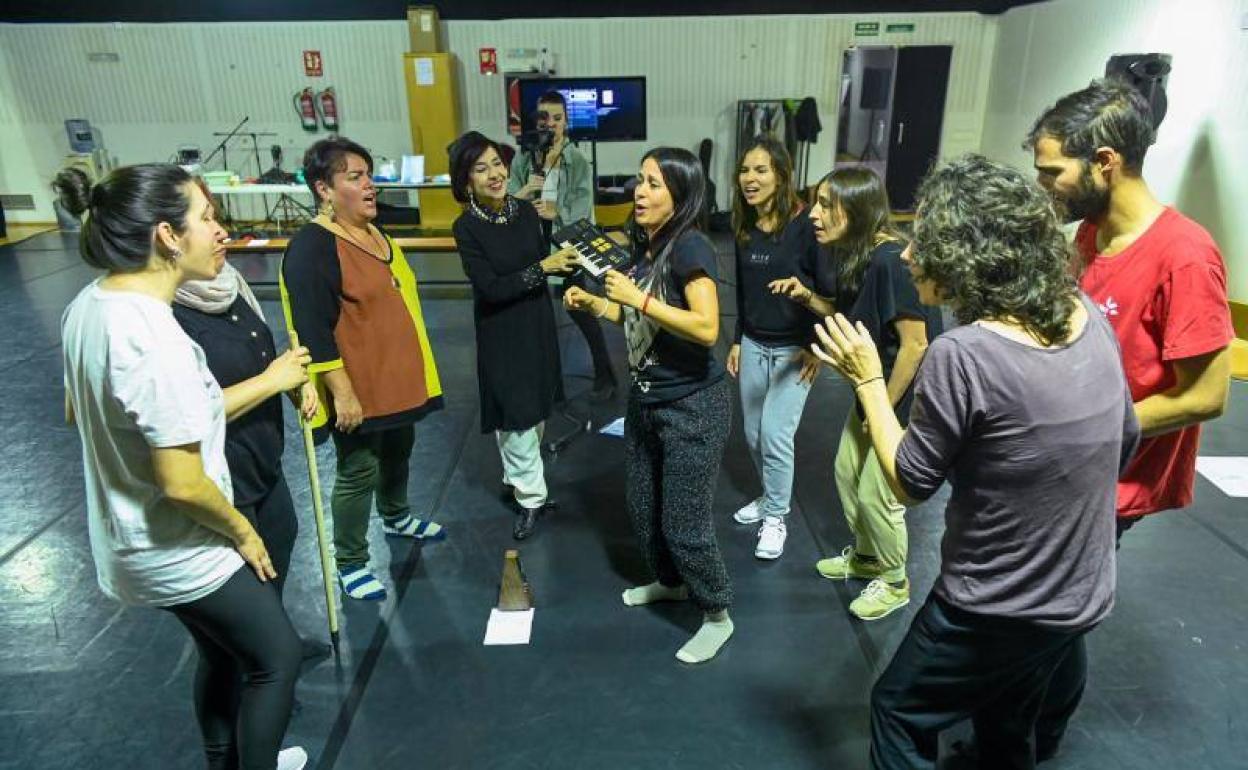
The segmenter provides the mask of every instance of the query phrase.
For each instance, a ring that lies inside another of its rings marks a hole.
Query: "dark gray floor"
[[[811,565],[848,542],[829,472],[835,443],[851,393],[827,373],[813,390],[798,440],[796,496],[787,552],[778,563],[760,563],[752,557],[753,536],[728,518],[757,488],[736,428],[715,499],[721,538],[735,584],[737,634],[718,659],[698,669],[681,666],[671,656],[699,621],[689,607],[624,608],[617,597],[624,585],[644,577],[623,512],[620,440],[596,435],[581,438],[547,466],[561,509],[521,551],[539,605],[531,647],[486,649],[481,643],[513,517],[496,495],[501,471],[493,439],[478,432],[470,305],[462,299],[425,299],[425,312],[446,392],[446,409],[420,424],[411,482],[412,502],[449,527],[448,541],[421,547],[386,541],[374,527],[373,554],[394,590],[383,604],[350,603],[343,610],[344,656],[306,670],[288,740],[307,747],[318,770],[386,770],[392,768],[865,768],[867,700],[871,679],[887,661],[935,574],[943,497],[909,512],[912,576],[917,593],[908,613],[869,625],[849,620],[850,587],[819,579]],[[121,608],[98,593],[87,543],[78,438],[62,421],[59,312],[93,273],[78,262],[74,238],[53,233],[0,251],[0,745],[0,770],[201,767],[189,695],[194,653],[181,626],[160,611]],[[1156,516],[1127,535],[1121,554],[1119,603],[1112,617],[1090,637],[1092,682],[1063,754],[1050,768],[1248,768],[1248,742],[1240,715],[1248,712],[1248,591],[1248,509],[1201,479],[1193,509]],[[323,636],[323,601],[310,513],[303,524],[287,594],[290,613],[303,632]],[[1207,429],[1204,452],[1247,455],[1248,392],[1236,383],[1230,413]],[[565,318],[561,332],[570,393],[584,390],[589,369],[583,343]],[[291,423],[285,468],[301,510],[310,511],[305,463]],[[332,484],[332,449],[321,448],[322,487]],[[595,411],[600,422],[618,415],[619,403]],[[620,360],[620,338],[608,337]]]

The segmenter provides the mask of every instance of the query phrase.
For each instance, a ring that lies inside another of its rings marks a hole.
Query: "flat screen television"
[[[646,98],[646,81],[644,77],[599,77],[595,78],[552,78],[519,80],[521,128],[526,131],[535,128],[538,99],[546,92],[553,90],[562,94],[567,104],[569,139],[604,142],[619,141],[639,141],[647,139]]]

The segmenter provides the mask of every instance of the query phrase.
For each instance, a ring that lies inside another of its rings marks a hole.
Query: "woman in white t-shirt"
[[[226,417],[261,395],[243,383],[224,394],[206,366],[203,352],[180,328],[170,308],[176,288],[185,281],[211,279],[223,268],[225,232],[214,219],[212,205],[186,172],[174,165],[149,164],[116,169],[93,190],[82,240],[82,258],[107,274],[84,288],[65,311],[62,327],[68,417],[77,423],[83,446],[89,533],[100,586],[106,595],[128,604],[158,607],[172,612],[190,631],[201,657],[195,680],[195,700],[209,768],[299,770],[307,761],[301,748],[278,751],[289,717],[301,654],[299,640],[270,582],[276,575],[265,546],[251,524],[235,509],[224,447]],[[291,389],[305,381],[306,350],[286,355],[279,375],[265,380],[272,388]]]

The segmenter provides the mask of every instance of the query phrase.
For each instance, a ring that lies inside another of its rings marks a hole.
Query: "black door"
[[[899,48],[893,100],[893,114],[887,164],[886,186],[892,209],[906,211],[913,210],[916,187],[938,157],[952,53],[951,46],[909,46]]]

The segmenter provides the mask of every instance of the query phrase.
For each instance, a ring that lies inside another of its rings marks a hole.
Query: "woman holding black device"
[[[504,484],[511,489],[520,514],[513,529],[514,538],[521,541],[531,535],[538,519],[549,505],[540,446],[544,423],[556,402],[562,399],[562,378],[555,321],[546,280],[548,275],[568,272],[575,264],[573,253],[563,250],[550,254],[534,207],[523,204],[507,192],[508,172],[496,143],[474,130],[461,136],[449,148],[452,192],[465,208],[453,226],[457,247],[473,292],[482,432],[495,432],[502,460]]]
[[[712,659],[734,632],[728,613],[733,591],[715,536],[712,514],[713,494],[731,422],[732,396],[722,365],[712,353],[720,328],[716,252],[698,226],[705,199],[705,180],[699,160],[683,148],[657,148],[644,155],[634,195],[635,204],[632,242],[640,258],[628,275],[612,270],[606,274],[606,297],[597,297],[576,286],[567,289],[564,306],[624,324],[633,381],[629,394],[625,429],[628,508],[643,551],[657,581],[623,591],[626,606],[692,598],[704,614],[701,628],[675,655],[684,663],[701,663]]]

